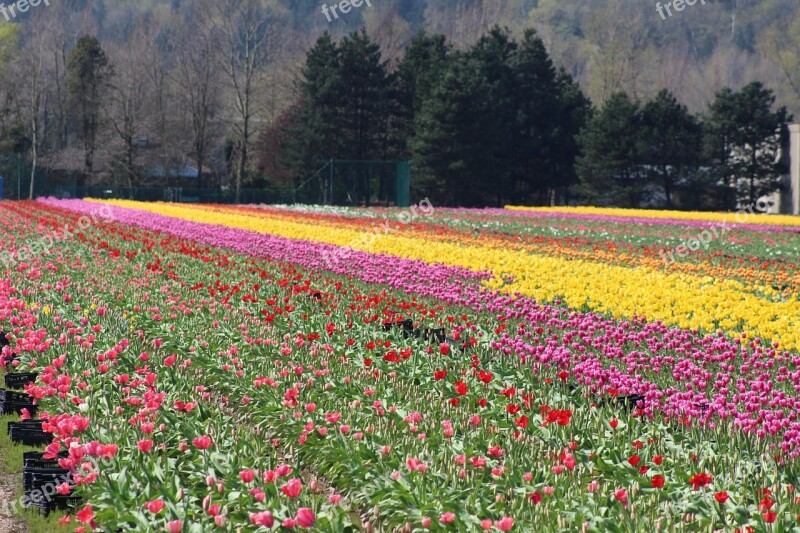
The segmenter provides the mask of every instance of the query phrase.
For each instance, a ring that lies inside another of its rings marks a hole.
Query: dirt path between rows
[[[0,475],[0,505],[3,505],[0,508],[0,533],[26,533],[26,528],[18,517],[3,515],[2,508],[7,508],[12,506],[7,507],[1,503],[8,502],[9,504],[17,497],[15,489],[15,483],[19,483],[16,475]]]

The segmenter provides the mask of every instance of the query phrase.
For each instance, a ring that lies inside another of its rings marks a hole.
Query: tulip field
[[[37,450],[66,474],[50,492],[71,502],[48,514],[49,531],[435,531],[602,532],[673,531],[797,531],[800,521],[800,217],[752,215],[743,224],[732,215],[579,208],[446,209],[420,204],[416,209],[236,206],[41,199],[0,203],[3,277],[0,281],[0,341],[6,376],[35,373],[19,391],[34,406],[3,417],[4,421],[39,420],[48,439]],[[704,245],[665,262],[664,257],[705,231]],[[18,512],[19,521],[37,511]]]

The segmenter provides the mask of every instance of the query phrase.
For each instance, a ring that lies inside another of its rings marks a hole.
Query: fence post
[[[395,201],[396,207],[406,208],[410,207],[410,165],[409,161],[401,161],[396,164],[395,195]]]

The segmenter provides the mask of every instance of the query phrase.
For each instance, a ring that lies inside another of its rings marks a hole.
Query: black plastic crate
[[[0,388],[0,401],[7,402],[7,401],[25,403],[29,403],[32,401],[32,397],[26,392],[22,392],[12,391]]]
[[[383,323],[383,327],[385,331],[389,331],[393,328],[401,328],[404,334],[408,335],[412,333],[414,329],[413,325],[413,321],[410,319],[406,319],[404,320],[388,321]]]
[[[23,465],[24,469],[36,469],[59,468],[59,459],[68,457],[68,452],[60,452],[56,458],[50,459],[44,459],[45,452],[23,452]]]
[[[444,343],[446,339],[445,330],[444,328],[423,328],[414,330],[414,336],[422,338],[425,342],[434,342],[438,344]]]
[[[38,373],[8,373],[4,375],[5,386],[10,389],[23,389],[27,384],[35,382],[38,376]]]
[[[38,411],[38,405],[30,403],[6,401],[1,403],[0,404],[0,415],[9,415],[13,414],[20,415],[25,408],[31,416],[35,415]]]
[[[29,446],[44,446],[52,442],[53,437],[52,433],[46,432],[42,429],[42,421],[24,421],[20,422],[8,422],[8,433],[11,440],[17,443]]]
[[[50,497],[49,501],[44,495],[39,496],[38,501],[34,501],[32,491],[24,493],[28,497],[29,507],[37,511],[46,516],[53,511],[77,511],[82,505],[83,499],[79,496],[62,496],[57,494]]]
[[[28,420],[10,421],[7,424],[8,430],[10,431],[12,427],[32,427],[41,428],[44,422],[43,420],[37,419],[26,419]]]
[[[29,491],[38,489],[43,490],[46,485],[59,485],[64,482],[71,480],[68,469],[58,468],[27,468],[23,469],[23,486],[24,490]]]

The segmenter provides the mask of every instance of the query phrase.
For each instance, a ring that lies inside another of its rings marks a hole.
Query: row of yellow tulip
[[[760,213],[755,207],[749,210],[741,210],[735,213],[679,211],[634,209],[590,207],[540,207],[506,206],[505,209],[513,211],[529,211],[543,213],[559,213],[581,215],[589,215],[611,217],[624,217],[658,219],[687,220],[749,224],[757,224],[791,226],[800,226],[800,217],[791,215],[780,215]]]
[[[770,301],[756,295],[741,282],[666,272],[644,266],[632,268],[593,261],[569,259],[511,249],[502,250],[492,246],[422,239],[408,231],[373,234],[371,239],[364,239],[365,230],[324,224],[298,216],[292,218],[239,212],[231,208],[103,200],[118,206],[138,209],[187,220],[238,228],[289,238],[351,247],[359,250],[463,267],[473,270],[491,272],[495,277],[486,282],[487,287],[511,293],[517,292],[545,301],[560,299],[572,307],[607,313],[618,318],[643,317],[687,329],[722,330],[730,334],[745,332],[779,342],[787,349],[800,349],[800,300]]]

